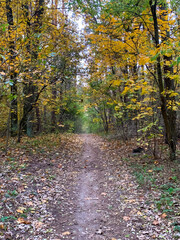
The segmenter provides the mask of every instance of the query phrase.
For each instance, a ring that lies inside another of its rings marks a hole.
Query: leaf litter
[[[178,226],[179,217],[178,213],[179,203],[177,196],[177,191],[172,192],[173,200],[171,208],[165,203],[167,209],[164,208],[163,202],[157,206],[162,197],[162,192],[158,189],[140,186],[133,172],[134,168],[132,168],[133,162],[144,161],[139,155],[135,156],[131,156],[132,144],[127,145],[117,140],[107,140],[95,135],[79,135],[65,134],[63,135],[53,134],[46,137],[37,137],[31,140],[24,138],[21,145],[12,144],[6,156],[2,151],[1,158],[0,185],[0,239],[15,239],[36,240],[47,239],[51,240],[60,239],[95,239],[105,239],[109,240],[114,239],[135,239],[139,240],[154,239],[178,239]],[[148,174],[154,174],[155,164],[145,171]],[[176,180],[175,176],[170,176],[169,181],[171,182]],[[172,210],[174,205],[177,210]],[[167,191],[173,191],[170,187]],[[160,181],[158,177],[156,181]]]

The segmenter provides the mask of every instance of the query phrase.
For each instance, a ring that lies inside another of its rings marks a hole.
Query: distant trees
[[[130,131],[130,125],[134,120],[138,136],[140,131],[140,133],[150,139],[154,139],[162,134],[162,128],[161,115],[163,120],[166,138],[169,148],[171,161],[175,158],[177,138],[176,134],[177,114],[179,104],[179,56],[180,46],[178,1],[172,1],[169,3],[157,0],[137,1],[126,0],[122,1],[109,0],[111,1],[86,1],[79,4],[86,16],[88,33],[87,36],[90,46],[90,61],[95,63],[90,65],[90,71],[91,79],[88,86],[90,92],[99,117],[108,125],[114,128],[116,124],[120,125],[124,136],[128,135],[124,132],[126,123]]]
[[[35,132],[45,129],[55,129],[59,125],[63,126],[65,120],[63,116],[65,107],[67,112],[69,107],[66,103],[66,95],[76,94],[75,90],[77,70],[79,62],[80,54],[82,47],[79,36],[75,29],[75,25],[64,14],[64,9],[58,8],[65,2],[54,1],[50,4],[43,0],[36,0],[32,1],[26,0],[19,1],[13,0],[5,0],[0,6],[2,17],[0,23],[1,44],[0,53],[1,68],[0,72],[1,76],[0,83],[0,106],[4,109],[1,113],[0,120],[2,123],[1,133],[7,127],[8,115],[8,108],[10,108],[10,128],[11,136],[18,136],[19,142],[22,133],[25,133],[32,137]],[[49,121],[53,112],[52,122]]]
[[[137,137],[153,143],[153,153],[156,154],[157,139],[163,134],[169,147],[171,161],[175,158],[177,139],[177,117],[179,113],[179,67],[180,61],[179,0],[175,0],[168,2],[164,0],[118,0],[101,1],[97,0],[85,1],[68,0],[68,4],[76,10],[80,9],[86,23],[84,34],[87,48],[84,52],[84,39],[80,38],[75,26],[64,13],[64,2],[55,1],[47,2],[43,0],[5,0],[0,5],[0,91],[0,120],[1,124],[0,131],[10,130],[12,136],[18,135],[19,142],[22,132],[32,136],[35,132],[46,131],[55,131],[59,128],[74,131],[76,117],[82,114],[82,105],[84,105],[84,120],[89,116],[90,129],[97,129],[93,124],[101,125],[105,132],[114,131],[121,134],[124,140],[133,135]],[[81,65],[80,60],[84,57],[86,68],[82,72],[82,78],[78,80],[77,88],[77,75]],[[86,83],[79,84],[81,80]]]

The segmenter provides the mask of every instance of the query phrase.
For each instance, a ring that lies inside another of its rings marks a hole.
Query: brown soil
[[[154,203],[155,197],[158,197],[158,192],[150,197],[150,192],[139,187],[135,179],[130,172],[131,171],[126,162],[122,161],[122,154],[126,151],[133,151],[126,146],[120,146],[115,142],[109,142],[98,136],[94,135],[77,135],[62,139],[60,147],[51,152],[47,151],[45,154],[30,154],[25,156],[29,159],[27,168],[12,172],[5,163],[2,168],[2,173],[4,177],[1,181],[3,192],[1,202],[0,211],[3,216],[15,216],[16,220],[8,218],[6,222],[0,222],[0,228],[2,232],[0,239],[40,240],[58,240],[62,239],[77,240],[127,240],[173,239],[171,221],[162,215],[162,212],[157,211]],[[13,189],[17,189],[17,196],[11,196]],[[8,198],[4,195],[8,192],[10,195]]]
[[[117,158],[118,153],[113,151],[115,149],[111,149],[112,145],[106,142],[100,137],[93,135],[81,135],[80,138],[83,143],[82,146],[82,153],[76,165],[77,172],[74,187],[71,191],[71,195],[74,200],[73,218],[71,227],[62,230],[62,226],[57,226],[57,231],[60,227],[61,234],[65,230],[63,239],[88,240],[90,239],[97,240],[105,239],[103,240],[119,239],[117,240],[131,239],[135,240],[142,239],[155,239],[160,235],[159,224],[164,232],[161,233],[163,240],[163,235],[168,240],[173,239],[170,233],[166,232],[165,221],[163,222],[154,210],[151,202],[146,205],[145,201],[148,199],[148,193],[145,193],[142,189],[138,189],[138,186],[130,173],[128,168],[120,161],[120,156]],[[155,219],[160,222],[156,225]],[[121,149],[119,149],[119,154],[121,153]]]

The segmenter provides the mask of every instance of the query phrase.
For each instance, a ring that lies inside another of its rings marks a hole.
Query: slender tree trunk
[[[47,125],[47,110],[46,106],[44,106],[43,113],[43,131],[47,129],[46,128],[45,126]]]
[[[33,127],[34,125],[34,108],[27,116],[27,133],[28,137],[33,137],[34,135]]]
[[[55,131],[56,127],[56,118],[55,107],[54,105],[53,108],[51,112],[51,119],[52,131]],[[56,86],[55,84],[52,88],[52,98],[54,101],[53,102],[55,106],[56,100],[57,93],[56,89]]]
[[[35,82],[31,81],[26,80],[27,82],[25,83],[24,92],[25,96],[24,103],[24,109],[23,116],[20,122],[19,130],[18,143],[20,140],[22,129],[23,128],[26,132],[27,134],[32,136],[33,129],[32,118],[33,114],[31,114],[31,112],[34,108],[39,96],[38,89],[38,87],[33,83]],[[42,21],[42,17],[44,12],[44,0],[36,0],[36,7],[34,15],[35,23],[34,21],[33,29],[30,24],[29,15],[30,9],[27,1],[23,6],[24,14],[26,19],[27,27],[26,31],[27,37],[31,34],[37,34],[41,32]],[[27,46],[27,50],[31,55],[31,59],[34,64],[34,68],[31,68],[32,72],[35,70],[36,66],[36,62],[38,58],[38,53],[39,39],[37,38],[35,42],[33,42],[32,48],[29,52],[30,42]]]
[[[11,108],[9,111],[7,123],[6,138],[6,143],[5,152],[7,155],[8,147],[9,140],[10,134],[10,127],[11,113]]]
[[[51,113],[51,127],[52,125],[51,131],[54,132],[56,128],[56,117],[55,106],[57,94],[56,85],[57,84],[53,84],[52,89],[52,93],[53,105],[54,103]],[[54,1],[52,0],[52,10],[54,8],[53,14],[52,25],[53,23],[56,27],[57,25],[57,12],[58,2],[59,1],[55,0]]]
[[[104,129],[107,134],[109,132],[109,128],[108,119],[105,107],[104,105],[103,113],[104,117],[103,116],[104,122]]]
[[[17,135],[18,126],[18,122],[17,103],[17,74],[15,71],[14,67],[13,67],[16,55],[15,52],[15,42],[13,39],[13,28],[15,27],[14,24],[13,13],[11,5],[11,0],[6,0],[6,13],[8,25],[9,41],[9,45],[10,61],[10,65],[11,65],[9,77],[12,84],[11,85],[11,126],[11,135],[13,136]]]
[[[37,125],[36,129],[37,133],[40,133],[42,128],[41,120],[39,107],[37,104],[35,108],[36,111]]]
[[[165,76],[163,80],[161,63],[161,59],[159,55],[157,58],[157,70],[158,84],[161,102],[161,110],[165,126],[170,153],[170,160],[174,160],[176,157],[176,112],[172,107],[168,107],[169,99],[170,101],[170,96],[168,93],[164,96],[164,90],[174,90],[174,86],[173,81],[168,78],[167,76],[167,72],[169,72],[169,68],[165,65],[164,66]],[[155,48],[159,48],[160,41],[159,34],[159,30],[157,16],[157,0],[154,1],[150,0],[149,2],[153,18],[154,28],[154,36]]]

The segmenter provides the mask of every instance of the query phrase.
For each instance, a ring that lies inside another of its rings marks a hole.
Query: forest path
[[[171,235],[167,233],[167,223],[162,221],[161,217],[157,213],[153,202],[149,202],[148,193],[139,187],[131,173],[125,161],[122,161],[127,151],[132,151],[127,147],[118,145],[118,141],[108,141],[96,135],[86,134],[78,135],[79,142],[81,142],[81,151],[74,164],[67,168],[68,174],[74,173],[73,184],[69,184],[69,197],[65,199],[69,204],[71,211],[69,216],[67,208],[65,212],[68,217],[62,226],[58,225],[57,228],[63,239],[88,240],[142,240],[155,239],[159,236],[168,240],[173,239]],[[58,222],[58,218],[62,219],[62,214],[55,220]],[[69,183],[68,178],[65,183]]]
[[[102,157],[101,151],[97,145],[96,138],[91,135],[83,135],[83,141],[84,143],[82,156],[79,162],[80,167],[82,170],[79,175],[76,189],[77,195],[77,205],[76,218],[77,222],[76,231],[76,235],[75,239],[79,240],[92,239],[104,239],[104,237],[100,235],[103,234],[102,229],[103,221],[101,212],[102,210],[102,198],[101,187],[104,182],[104,177],[105,173],[103,173]]]
[[[124,182],[128,180],[126,170],[121,169],[121,164],[113,150],[110,147],[108,142],[104,141],[104,139],[96,135],[88,134],[81,134],[83,135],[78,135],[79,143],[81,143],[81,150],[78,157],[72,163],[67,166],[66,183],[69,192],[68,197],[65,198],[69,207],[70,211],[66,208],[66,216],[64,222],[62,220],[62,211],[60,215],[56,211],[56,223],[59,223],[56,228],[57,234],[58,232],[63,239],[88,240],[102,240],[121,239],[124,235],[129,236],[129,239],[135,239],[135,233],[130,232],[131,228],[127,228],[127,222],[122,219],[129,211],[129,209],[124,207],[128,204],[121,204],[121,197],[126,199],[130,197],[124,186]],[[73,174],[73,184],[70,183],[68,176]],[[118,180],[122,177],[122,185]],[[126,192],[125,196],[121,196],[122,192]],[[121,171],[122,176],[119,175]]]
[[[116,140],[108,140],[96,135],[90,134],[66,134],[62,135],[50,135],[49,139],[40,137],[38,139],[32,140],[32,144],[24,142],[25,149],[11,148],[11,155],[1,156],[0,177],[1,194],[0,211],[1,218],[0,227],[0,239],[19,240],[61,240],[65,239],[72,240],[142,240],[163,239],[170,240],[174,239],[172,232],[172,222],[158,211],[155,205],[155,200],[159,197],[158,192],[151,192],[140,188],[132,174],[132,167],[128,166],[129,156],[132,151],[132,144],[128,145]]]

